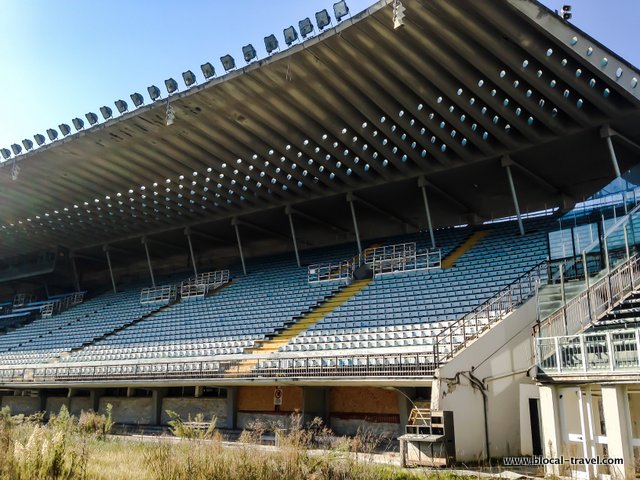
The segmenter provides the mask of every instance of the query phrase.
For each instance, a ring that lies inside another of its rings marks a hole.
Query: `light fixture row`
[[[21,154],[23,150],[28,151],[34,149],[34,142],[29,139],[23,139],[20,145],[16,143],[11,145],[11,150],[4,148],[0,149],[0,154],[4,160],[8,160],[12,155],[17,156]],[[56,141],[59,136],[58,131],[65,137],[72,133],[70,125],[63,123],[58,125],[58,130],[52,128],[46,130],[46,134],[50,142]],[[332,20],[327,8],[315,13],[316,26],[320,32],[331,24]],[[338,23],[349,14],[349,8],[345,0],[341,0],[333,4],[334,17]],[[314,29],[311,19],[308,17],[298,22],[298,29],[303,39],[313,33]],[[285,42],[288,47],[299,39],[299,34],[293,25],[282,30]],[[275,35],[272,34],[264,38],[265,49],[269,55],[273,53],[279,49],[279,42]],[[228,54],[219,58],[225,73],[235,69],[237,63],[232,55]],[[242,47],[243,57],[248,64],[257,58],[257,52],[252,43]],[[216,69],[209,61],[200,66],[203,76],[207,81],[216,76]],[[182,73],[183,80],[187,88],[197,83],[196,75],[190,69]],[[178,92],[179,87],[176,79],[170,78],[164,81],[168,95]],[[160,90],[156,85],[151,85],[146,89],[152,102],[159,100],[162,95]],[[120,99],[114,102],[116,109],[122,115],[130,110],[127,101]],[[99,111],[105,122],[113,117],[113,109],[107,105],[100,107]],[[144,97],[137,92],[130,95],[131,101],[136,108],[144,105]],[[89,112],[84,115],[90,127],[100,122],[97,113]],[[85,120],[76,116],[71,123],[77,132],[85,128]],[[46,142],[46,136],[37,133],[34,137],[36,146],[43,146]]]

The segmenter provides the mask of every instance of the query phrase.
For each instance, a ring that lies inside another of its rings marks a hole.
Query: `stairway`
[[[265,340],[257,347],[251,349],[248,353],[255,355],[275,353],[293,338],[310,328],[340,306],[356,295],[361,291],[368,286],[372,279],[363,279],[354,281],[340,290],[303,316],[297,321],[273,337]],[[232,377],[248,373],[258,364],[258,358],[247,358],[236,365],[231,367],[232,371],[228,371],[226,376]]]
[[[630,296],[609,312],[594,325],[593,328],[595,330],[603,328],[636,328],[640,327],[640,291],[634,291]]]
[[[538,304],[539,318],[543,320],[563,306],[562,292],[562,288],[560,284],[550,284],[545,286],[538,291]],[[586,288],[585,281],[573,281],[565,282],[564,288],[565,292],[565,300],[568,302],[583,292]]]
[[[456,261],[489,233],[488,231],[478,231],[473,233],[461,244],[448,255],[443,259],[441,265],[443,269],[447,269],[453,267]]]

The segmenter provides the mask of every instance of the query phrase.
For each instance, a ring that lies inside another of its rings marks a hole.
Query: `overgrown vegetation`
[[[300,415],[294,415],[285,424],[277,423],[257,422],[244,432],[241,439],[247,443],[225,444],[216,428],[216,417],[207,422],[200,414],[184,421],[174,412],[169,412],[171,433],[186,440],[169,442],[160,437],[157,441],[145,442],[124,437],[107,436],[113,424],[110,406],[105,415],[84,411],[79,418],[70,415],[65,406],[60,412],[45,423],[42,415],[28,417],[11,415],[8,408],[0,409],[0,480],[74,480],[78,479],[113,480],[126,479],[147,480],[286,480],[290,479],[341,480],[406,480],[434,478],[453,479],[458,477],[448,475],[426,476],[419,473],[365,461],[360,454],[370,455],[380,444],[380,437],[363,430],[353,439],[337,438],[318,418],[305,425]],[[265,435],[277,435],[279,448],[275,449],[259,447]]]

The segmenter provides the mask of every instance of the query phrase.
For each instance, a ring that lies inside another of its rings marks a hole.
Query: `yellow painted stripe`
[[[251,350],[251,354],[266,354],[275,352],[285,345],[293,338],[310,328],[368,286],[372,279],[363,279],[354,281],[325,302],[307,314],[294,324],[290,326],[271,339],[265,341],[258,347]],[[240,363],[237,370],[234,368],[227,376],[233,377],[236,373],[241,374],[250,372],[258,363],[258,359],[247,358]]]
[[[467,240],[460,245],[445,258],[442,262],[442,268],[445,269],[453,267],[456,261],[469,250],[479,241],[489,233],[486,231],[477,231],[472,234]]]

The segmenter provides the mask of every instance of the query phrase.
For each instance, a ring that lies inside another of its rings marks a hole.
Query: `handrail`
[[[454,356],[456,352],[467,345],[468,341],[474,339],[517,307],[536,294],[538,284],[544,277],[547,272],[547,260],[543,260],[510,284],[505,287],[492,297],[459,319],[450,324],[435,337],[434,346],[439,364],[442,364]],[[446,345],[450,348],[440,351],[440,345]],[[462,337],[462,341],[454,341],[454,337]]]
[[[572,335],[592,324],[601,318],[620,302],[633,292],[636,286],[640,284],[640,255],[636,254],[606,274],[599,280],[573,299],[557,309],[533,327],[533,335],[537,337],[551,337],[559,335]]]

